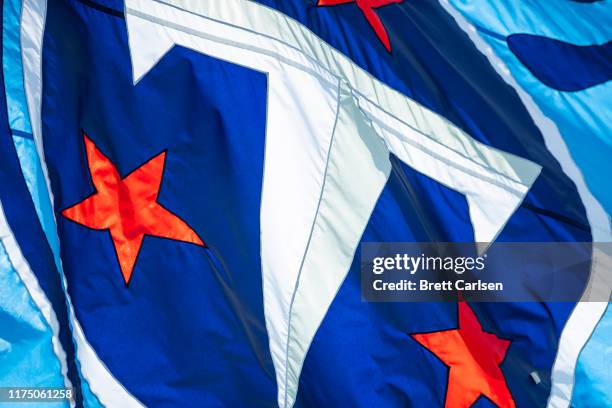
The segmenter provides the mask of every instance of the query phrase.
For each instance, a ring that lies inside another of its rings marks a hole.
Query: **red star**
[[[116,167],[95,145],[85,134],[84,140],[89,170],[96,192],[78,203],[62,211],[63,216],[77,223],[95,230],[109,230],[117,256],[125,284],[129,284],[133,269],[145,235],[155,236],[205,246],[205,244],[187,224],[156,201],[162,181],[166,152],[161,153],[149,160],[122,179]]]
[[[500,367],[510,344],[509,340],[501,339],[493,334],[484,332],[476,316],[467,303],[460,301],[458,314],[459,328],[450,330],[429,333],[413,334],[414,339],[433,353],[445,364],[450,368],[448,378],[445,408],[468,408],[483,394],[500,408],[514,408],[515,404]]]
[[[318,0],[317,6],[332,6],[350,3],[356,3],[356,4],[362,12],[379,39],[384,45],[388,52],[391,52],[391,47],[389,37],[383,24],[374,10],[387,5],[401,2],[404,0]]]

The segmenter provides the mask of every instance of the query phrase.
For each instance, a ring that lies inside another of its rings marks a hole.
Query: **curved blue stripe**
[[[0,169],[0,197],[7,220],[24,256],[38,279],[39,283],[52,304],[60,325],[59,339],[67,355],[68,376],[75,389],[76,404],[81,407],[82,403],[78,379],[78,374],[74,361],[74,345],[69,331],[68,314],[64,293],[60,277],[55,266],[55,261],[36,213],[35,205],[28,189],[9,127],[8,107],[5,95],[5,88],[4,75],[0,75],[0,155],[2,162]],[[4,66],[4,54],[0,52],[0,66]],[[0,6],[0,21],[4,21],[3,16],[4,8]],[[0,49],[4,50],[3,45],[3,36],[0,36]]]
[[[513,34],[507,37],[507,42],[510,49],[537,79],[551,88],[562,91],[579,91],[605,82],[612,79],[612,41],[599,45],[591,45],[581,46],[558,40],[541,36],[528,34]]]
[[[23,70],[21,57],[20,34],[21,0],[6,0],[3,5],[2,44],[2,69],[4,76],[8,121],[10,131],[13,135],[18,157],[26,180],[26,184],[34,202],[35,208],[49,242],[55,255],[56,263],[59,269],[59,244],[56,238],[55,225],[44,178],[34,143],[32,139],[32,131],[29,119],[23,80]]]
[[[2,43],[3,61],[2,67],[5,81],[6,97],[9,125],[12,129],[31,134],[31,125],[29,119],[27,106],[23,82],[23,73],[21,57],[20,34],[21,0],[5,0],[2,5],[3,11],[3,28],[2,33],[3,39]]]

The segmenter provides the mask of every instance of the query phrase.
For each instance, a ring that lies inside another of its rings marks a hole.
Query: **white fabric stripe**
[[[380,114],[384,112],[407,125],[413,130],[434,141],[441,147],[453,150],[465,159],[479,164],[501,178],[508,178],[520,182],[527,186],[531,186],[535,164],[528,161],[490,147],[478,142],[443,117],[431,111],[376,79],[296,21],[281,13],[256,3],[244,0],[212,0],[205,2],[194,0],[155,0],[155,3],[168,4],[212,21],[217,21],[233,27],[233,31],[228,30],[220,31],[246,46],[256,44],[260,49],[274,54],[279,58],[289,58],[297,61],[310,60],[313,66],[347,82],[360,101],[368,101],[373,108],[367,110],[386,120]],[[169,8],[161,9],[150,2],[128,1],[126,13],[130,14],[134,12],[131,7],[144,14],[151,14],[160,19],[165,20],[165,24],[172,24],[175,13]],[[201,18],[197,26],[182,27],[186,32],[193,31],[193,27],[202,27],[206,25]],[[279,45],[285,45],[280,53]]]
[[[22,61],[24,81],[24,87],[30,119],[34,117],[40,118],[40,112],[42,85],[42,67],[41,63],[42,55],[42,45],[47,4],[46,0],[23,0],[22,4],[21,25],[21,33],[20,37],[21,43]],[[32,131],[39,157],[44,161],[44,154],[41,141],[41,123],[39,119],[36,121],[31,121]],[[51,192],[47,168],[43,164],[42,168],[46,183],[49,191]]]
[[[65,386],[70,388],[72,385],[67,375],[67,357],[59,339],[60,326],[54,310],[43,289],[41,288],[37,279],[23,255],[8,223],[3,208],[1,201],[0,204],[0,240],[4,246],[8,255],[10,261],[29,293],[32,299],[42,314],[52,331],[52,344],[53,350],[60,364],[61,374],[63,374]]]
[[[50,196],[53,206],[53,196],[48,175],[48,171],[45,160],[42,138],[41,108],[42,100],[42,45],[47,5],[46,0],[24,0],[22,8],[21,33],[21,40],[25,91],[34,138]],[[113,407],[117,406],[128,407],[143,407],[140,403],[119,384],[100,360],[85,338],[84,334],[75,316],[71,300],[67,290],[67,284],[62,271],[61,276],[69,310],[70,323],[77,356],[81,368],[80,373],[89,384],[90,389],[103,405]]]
[[[172,5],[160,1],[126,0],[126,13],[135,83],[153,67],[175,43],[214,57],[269,73],[269,96],[278,93],[276,75],[299,70],[307,77],[316,77],[322,84],[301,86],[287,100],[306,116],[320,105],[312,102],[300,104],[298,93],[320,89],[324,84],[341,82],[359,107],[352,114],[364,115],[388,149],[417,170],[466,195],[476,239],[485,242],[494,240],[539,173],[540,167],[533,163],[479,143],[446,120],[378,81],[296,22],[273,10],[244,0],[208,1],[173,1]],[[327,275],[323,281],[313,270],[311,248],[319,248],[326,240],[342,247],[344,255],[353,254],[369,215],[359,210],[373,205],[380,191],[374,181],[355,209],[338,212],[345,205],[343,199],[362,187],[353,183],[334,193],[316,194],[328,180],[321,166],[330,139],[321,126],[310,126],[307,133],[293,139],[297,146],[283,145],[280,138],[272,138],[268,128],[266,139],[266,158],[261,218],[263,287],[266,321],[279,392],[279,406],[291,406],[295,397],[302,363],[309,345],[350,265],[351,259],[329,255]],[[284,163],[290,170],[289,174],[302,175],[283,184],[267,182],[275,177],[269,170],[287,173],[283,166],[271,164],[269,152],[282,152],[296,163]],[[286,194],[303,198],[308,211],[269,211],[266,203],[284,202]],[[299,131],[302,121],[283,121],[285,137]],[[278,115],[289,111],[268,108],[268,123],[274,123]],[[339,240],[316,231],[323,225],[338,234]],[[343,171],[351,171],[343,158],[336,158],[328,164],[341,163]],[[287,234],[281,234],[277,224],[285,224]],[[324,211],[341,216],[326,218]],[[291,80],[285,79],[284,85],[292,89]],[[336,178],[351,180],[347,173]],[[334,201],[322,202],[322,196]],[[323,287],[317,284],[324,281],[328,283]],[[345,223],[350,218],[356,223]]]
[[[517,82],[505,64],[479,35],[475,27],[468,22],[463,15],[446,0],[440,0],[441,4],[467,34],[481,53],[485,55],[501,77],[516,90],[521,100],[543,135],[547,148],[559,162],[564,172],[575,184],[584,205],[591,228],[594,242],[612,242],[612,233],[605,211],[589,190],[579,169],[571,157],[568,149],[555,124],[543,114],[532,98]],[[600,262],[596,261],[601,257],[610,257],[610,254],[605,254],[594,248],[589,288],[574,309],[561,334],[557,356],[552,371],[552,379],[551,392],[547,407],[556,408],[568,407],[571,401],[576,364],[580,353],[607,308],[607,302],[589,302],[589,299],[604,298],[605,294],[594,295],[592,289],[606,292],[609,298],[612,291],[609,275],[611,271],[603,269],[602,265],[609,264],[608,260]]]
[[[431,163],[445,161],[445,169],[469,169],[473,176],[466,183],[466,178],[448,177],[439,181],[467,196],[470,204],[491,201],[496,204],[478,205],[472,213],[476,241],[492,242],[539,173],[539,165],[481,144],[440,116],[430,111],[375,79],[298,23],[280,13],[254,3],[238,0],[224,1],[213,7],[214,1],[204,3],[200,2],[174,0],[171,7],[160,7],[159,3],[127,1],[126,13],[181,31],[189,35],[208,39],[230,47],[237,47],[276,56],[279,61],[292,64],[306,70],[324,71],[347,82],[358,99],[362,110],[373,120],[386,123],[386,129],[401,129],[401,132],[380,131],[389,149],[416,170],[432,176]],[[490,192],[486,198],[482,196],[482,186],[491,184],[504,185],[513,184],[516,188],[504,193],[504,199]],[[419,150],[428,155],[427,159],[418,160],[409,150]],[[483,217],[485,207],[494,210],[497,215]],[[159,37],[160,43],[167,45],[167,33]],[[190,10],[181,14],[176,10]],[[132,52],[142,53],[140,49]],[[437,157],[431,157],[434,151]]]
[[[287,347],[288,355],[286,386],[287,392],[284,397],[284,407],[292,406],[295,400],[304,359],[317,330],[348,272],[361,237],[380,194],[384,187],[391,171],[391,165],[387,148],[358,107],[348,88],[344,86],[341,93],[340,107],[319,208],[301,268],[290,319],[290,334]]]

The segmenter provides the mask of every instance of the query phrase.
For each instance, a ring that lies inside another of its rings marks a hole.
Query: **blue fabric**
[[[445,12],[435,2],[408,2],[379,9],[377,13],[384,22],[392,44],[393,54],[386,53],[354,4],[319,9],[296,1],[261,1],[296,18],[375,76],[447,118],[479,140],[535,161],[544,167],[543,173],[498,239],[502,241],[589,241],[590,237],[582,206],[573,186],[563,175],[556,162],[544,148],[541,136],[516,96],[503,82]],[[438,406],[443,404],[447,381],[447,367],[408,337],[409,333],[457,328],[455,306],[446,304],[373,304],[360,301],[359,259],[358,255],[308,352],[301,379],[298,400],[303,406],[340,405],[363,406]],[[394,160],[394,171],[380,198],[364,234],[362,241],[473,241],[465,199]],[[556,340],[573,305],[569,304],[483,304],[474,307],[486,330],[514,339],[502,368],[518,406],[545,406],[550,384],[549,372],[556,353]],[[537,388],[529,378],[531,370],[538,372],[543,381]],[[477,406],[493,406],[488,400],[482,398]]]
[[[6,83],[5,90],[8,122],[23,176],[47,240],[53,251],[56,266],[60,269],[59,254],[59,244],[51,205],[37,151],[33,139],[24,89],[20,39],[21,0],[5,0],[2,5],[2,36],[3,72]],[[85,405],[89,407],[100,407],[96,397],[91,394],[87,382],[79,374],[79,382],[75,385],[78,389],[82,387]],[[53,370],[54,365],[41,357],[32,361],[40,360],[40,366]],[[20,350],[24,357],[30,358],[35,351],[26,348]],[[37,375],[32,369],[29,374],[33,379]],[[22,380],[21,385],[30,383]],[[19,178],[19,173],[13,176]],[[39,385],[52,384],[48,382]],[[81,401],[79,396],[76,401]]]
[[[116,2],[92,3],[49,1],[44,47],[43,127],[46,155],[58,210],[70,207],[93,192],[80,131],[84,130],[124,176],[166,148],[168,153],[159,201],[189,223],[210,249],[148,237],[144,241],[128,291],[124,286],[108,234],[87,229],[58,215],[64,268],[78,317],[91,344],[116,378],[143,403],[173,406],[196,400],[206,404],[264,406],[275,405],[276,389],[263,317],[259,247],[259,213],[265,121],[266,79],[264,75],[181,48],[173,48],[134,88],[124,20]],[[393,55],[387,53],[354,5],[318,9],[299,1],[265,2],[302,22],[378,78],[453,121],[481,141],[541,163],[544,172],[498,239],[506,241],[590,241],[589,227],[577,193],[548,151],[520,101],[437,4],[429,2],[406,3],[379,10],[393,43]],[[359,301],[358,256],[307,355],[297,406],[390,406],[439,404],[444,398],[447,368],[406,335],[410,333],[457,327],[455,304],[370,304]],[[473,234],[464,197],[419,174],[393,158],[393,171],[363,236],[363,241],[473,241]],[[485,304],[473,306],[486,329],[514,340],[502,368],[518,405],[541,406],[547,399],[558,337],[573,304]],[[528,374],[535,369],[544,381],[535,387]]]
[[[43,52],[43,126],[45,154],[54,195],[64,270],[77,315],[87,338],[104,364],[126,389],[146,405],[161,406],[219,405],[224,406],[275,406],[276,387],[263,314],[259,247],[259,222],[265,127],[267,78],[262,74],[176,46],[134,87],[121,1],[49,1]],[[544,167],[541,175],[498,239],[502,241],[591,241],[590,227],[573,183],[564,175],[514,91],[508,87],[436,1],[405,2],[376,10],[388,31],[394,52],[389,54],[354,4],[317,9],[313,2],[261,0],[262,4],[275,8],[301,22],[376,77],[447,118],[480,141],[531,160]],[[312,343],[301,376],[297,406],[437,406],[443,404],[449,369],[407,335],[411,333],[457,328],[457,313],[455,304],[393,304],[361,302],[358,266],[361,260],[356,255],[348,275]],[[124,285],[108,232],[92,231],[61,216],[60,212],[94,192],[84,151],[83,130],[124,176],[167,148],[166,164],[158,201],[185,220],[209,244],[207,248],[151,237],[145,238],[128,290]],[[474,241],[465,197],[416,172],[392,157],[393,170],[362,237],[362,241]],[[570,303],[472,304],[485,330],[513,340],[502,368],[517,406],[544,406],[550,389],[550,373],[561,331],[574,305]],[[0,138],[0,155],[9,159],[0,168],[0,200],[8,202],[7,215],[18,240],[55,309],[62,326],[62,343],[68,352],[71,378],[88,399],[88,384],[79,382],[61,285],[53,257],[22,178],[15,146]],[[536,370],[543,381],[536,386],[528,374]],[[493,406],[483,397],[474,406]],[[29,188],[36,197],[44,192]]]
[[[575,384],[572,402],[575,407],[600,407],[612,406],[612,391],[610,385],[612,382],[612,369],[609,362],[612,361],[612,348],[609,341],[612,337],[612,303],[610,303],[605,313],[585,347],[581,353],[576,371]]]
[[[6,95],[9,121],[9,125],[11,128],[31,135],[31,126],[29,117],[23,82],[23,74],[21,52],[20,38],[21,0],[3,0],[2,50],[3,56],[3,69],[5,80]]]
[[[185,220],[209,245],[209,249],[146,236],[127,291],[107,233],[89,230],[58,215],[58,225],[62,246],[63,265],[76,313],[92,346],[116,378],[144,404],[158,406],[187,406],[197,401],[203,405],[270,406],[277,397],[263,314],[259,250],[259,209],[263,163],[267,81],[265,75],[176,47],[134,88],[124,20],[105,10],[75,3],[68,5],[55,1],[49,3],[46,26],[43,75],[46,83],[43,101],[43,125],[47,163],[55,197],[55,207],[60,210],[78,202],[93,192],[83,148],[82,128],[124,176],[167,148],[165,169],[158,201]]]
[[[480,35],[505,63],[519,83],[533,98],[544,114],[554,122],[570,150],[571,155],[583,174],[589,188],[608,213],[612,215],[612,191],[609,187],[608,174],[612,174],[612,162],[608,159],[612,154],[612,107],[609,102],[612,86],[612,81],[601,82],[604,78],[610,79],[610,41],[612,37],[612,3],[607,1],[587,4],[564,1],[546,3],[546,8],[538,1],[516,1],[493,3],[482,0],[473,1],[451,0],[452,4],[477,28]],[[549,42],[544,48],[541,41],[524,43],[520,47],[519,57],[513,53],[507,42],[513,43],[512,36],[517,34],[547,37]],[[552,88],[531,72],[553,78],[557,87],[575,89],[578,76],[582,85],[589,83],[595,84],[585,89],[566,92]],[[593,61],[584,59],[592,56],[594,52],[576,52],[576,47],[596,47],[598,58]],[[575,50],[569,55],[567,49],[549,46],[554,40],[569,44]],[[579,57],[583,58],[578,62],[572,60]],[[567,86],[559,85],[567,81]]]
[[[54,252],[58,254],[55,258],[56,265],[59,269],[59,246],[53,214],[44,176],[34,141],[32,138],[24,137],[11,128],[12,137],[20,164],[21,170],[35,207],[36,213],[40,221],[50,246]]]
[[[476,27],[480,35],[503,60],[519,83],[533,98],[546,116],[553,120],[567,144],[574,160],[581,170],[590,189],[609,214],[612,214],[612,191],[609,180],[612,169],[612,107],[609,102],[612,92],[610,42],[612,38],[612,3],[604,1],[591,4],[579,4],[568,2],[549,2],[544,8],[539,1],[508,2],[495,4],[484,1],[469,2],[461,0],[451,0],[452,4]],[[602,352],[605,356],[612,330],[612,318],[609,309],[579,357],[575,381],[575,392],[572,404],[577,407],[608,406],[612,397],[612,375],[609,370],[602,367]],[[517,38],[523,38],[523,43],[517,44]]]
[[[282,11],[307,26],[327,42],[348,56],[357,64],[385,83],[448,119],[476,139],[492,146],[531,160],[543,166],[542,172],[523,204],[536,211],[589,229],[583,207],[572,182],[564,175],[555,159],[545,148],[542,137],[515,92],[502,81],[483,55],[479,52],[442,7],[431,1],[408,1],[377,9],[377,13],[383,21],[390,38],[393,50],[391,54],[386,51],[356,5],[352,3],[331,7],[315,7],[315,2],[262,0],[258,2]]]
[[[300,385],[299,398],[303,406],[339,405],[344,404],[361,407],[382,406],[442,406],[447,384],[447,367],[434,357],[423,351],[420,345],[407,336],[411,333],[453,329],[457,327],[456,306],[452,304],[366,303],[360,301],[360,260],[357,256],[348,275],[312,344],[305,363]],[[514,340],[502,367],[517,406],[544,406],[548,395],[549,371],[555,356],[556,340],[572,307],[572,304],[533,304],[499,303],[472,305],[486,330]],[[471,235],[464,200],[456,193],[446,189],[395,162],[393,176],[385,188],[362,239],[366,242],[379,241],[422,241],[433,240],[448,241],[457,240],[464,241]],[[513,241],[524,232],[522,222],[531,219],[533,224],[545,228],[541,220],[522,208],[513,218],[499,239]],[[434,215],[427,219],[428,205],[448,218],[448,224],[439,223]],[[532,371],[537,371],[544,381],[539,387],[534,386],[527,374]],[[436,226],[437,232],[436,239],[432,239],[430,225]],[[482,399],[479,406],[494,407],[488,400]],[[539,239],[551,239],[545,232]]]
[[[2,5],[3,9],[2,42],[3,63],[2,67],[5,81],[5,92],[7,108],[8,122],[27,185],[35,205],[36,211],[53,248],[57,250],[58,246],[49,198],[47,193],[43,176],[35,146],[32,139],[32,132],[24,90],[20,38],[21,0],[5,0]]]
[[[26,288],[11,264],[3,244],[0,242],[0,386],[5,387],[60,387],[64,386],[64,378],[61,373],[60,364],[51,344],[52,333],[40,311],[35,305]],[[68,403],[57,403],[52,406],[68,406]],[[23,405],[33,407],[36,403]]]
[[[8,121],[24,176],[38,215],[48,240],[56,255],[56,261],[59,260],[59,246],[49,198],[46,192],[46,185],[34,143],[32,139],[32,132],[24,89],[20,37],[21,0],[4,0],[3,5],[2,43],[3,63],[2,67],[5,80],[5,87]]]
[[[541,36],[526,34],[511,34],[506,40],[510,49],[538,80],[550,87],[560,91],[578,91],[589,88],[608,81],[612,78],[612,40],[604,44],[582,45],[577,45]],[[563,64],[551,64],[551,61],[563,61]]]
[[[53,257],[36,214],[35,206],[25,181],[16,149],[10,130],[7,111],[8,107],[5,96],[4,75],[0,75],[0,155],[2,162],[0,169],[0,197],[5,215],[23,254],[38,279],[40,285],[50,301],[60,325],[59,339],[68,357],[68,376],[71,383],[75,385],[76,401],[81,402],[79,383],[74,361],[74,350],[67,317],[66,302],[59,275],[56,270]],[[58,375],[52,362],[47,366],[42,366],[39,373],[43,373],[47,370]],[[11,269],[6,269],[6,274],[10,273]],[[15,295],[19,296],[19,291],[15,291]],[[33,348],[32,353],[38,352]],[[5,11],[3,6],[0,10]],[[0,48],[4,49],[1,43]],[[29,385],[25,383],[20,385]]]

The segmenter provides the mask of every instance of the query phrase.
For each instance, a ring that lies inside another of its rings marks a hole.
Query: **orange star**
[[[350,3],[355,3],[361,11],[379,39],[384,45],[388,52],[391,52],[391,46],[389,38],[385,28],[382,22],[374,10],[387,5],[401,2],[404,0],[318,0],[317,6],[332,6]]]
[[[509,340],[501,339],[493,334],[484,332],[476,316],[467,303],[461,301],[458,305],[459,309],[458,313],[459,329],[411,335],[415,340],[435,354],[449,369],[445,408],[466,408],[471,406],[482,394],[501,408],[515,408],[515,403],[499,366],[502,362],[510,344]]]
[[[95,145],[84,133],[84,140],[89,170],[96,192],[78,203],[62,211],[63,216],[86,227],[97,230],[109,230],[117,256],[125,284],[129,284],[134,266],[141,247],[144,235],[154,236],[191,243],[201,246],[206,245],[187,224],[156,201],[160,189],[164,168],[166,152],[162,152],[142,165],[122,179],[116,167]]]

